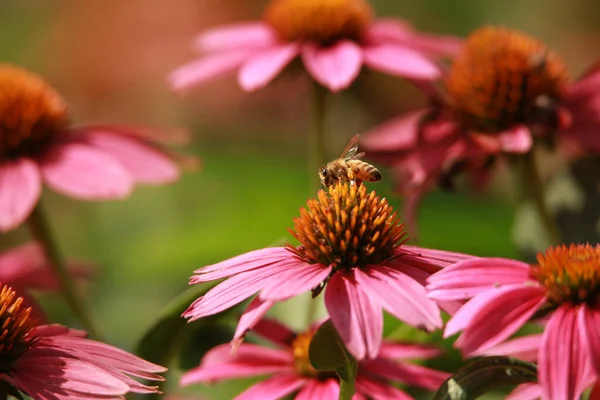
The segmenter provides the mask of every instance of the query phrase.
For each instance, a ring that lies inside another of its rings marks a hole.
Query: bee
[[[377,168],[370,164],[359,159],[366,153],[362,152],[358,153],[358,146],[359,134],[355,134],[350,140],[341,153],[340,157],[322,166],[319,171],[319,175],[321,183],[324,187],[329,187],[339,182],[348,182],[360,185],[363,181],[374,182],[381,180],[381,174]]]

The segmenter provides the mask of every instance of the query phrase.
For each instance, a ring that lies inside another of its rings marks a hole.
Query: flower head
[[[582,392],[600,372],[600,336],[598,328],[600,324],[600,246],[570,244],[553,247],[538,256],[538,264],[531,265],[518,261],[496,258],[484,258],[467,260],[456,264],[429,277],[427,287],[430,297],[440,300],[470,299],[449,321],[445,330],[446,337],[464,331],[454,344],[467,354],[480,354],[494,347],[512,335],[527,322],[543,315],[548,318],[542,337],[538,355],[540,384],[545,398],[577,399]],[[590,375],[590,368],[595,371]]]
[[[0,289],[0,377],[9,393],[22,392],[35,399],[68,399],[76,397],[83,399],[122,399],[127,392],[146,393],[157,393],[157,387],[144,385],[131,378],[132,376],[150,380],[164,380],[157,373],[165,372],[165,368],[152,364],[122,350],[85,338],[86,333],[57,325],[38,325],[31,315],[31,308],[23,308],[23,298],[17,296],[15,291],[6,285]]]
[[[359,359],[376,357],[380,348],[383,326],[382,309],[386,310],[403,321],[426,330],[433,330],[442,323],[437,304],[428,298],[422,285],[427,276],[443,267],[469,256],[456,253],[419,248],[403,244],[404,233],[391,206],[374,192],[369,192],[364,185],[340,183],[319,192],[318,199],[309,200],[307,207],[295,221],[296,230],[294,235],[302,245],[260,249],[198,270],[189,282],[196,283],[228,278],[195,301],[183,315],[191,320],[218,313],[258,293],[240,320],[234,340],[239,339],[264,315],[274,302],[287,299],[312,289],[315,296],[324,289],[326,306],[333,323],[349,350]]]
[[[367,0],[272,0],[266,7],[262,21],[239,24],[210,30],[200,35],[197,40],[198,49],[205,53],[205,57],[177,69],[168,77],[174,90],[183,90],[198,85],[231,71],[238,70],[238,81],[244,90],[253,91],[266,85],[273,79],[296,57],[300,55],[308,72],[317,82],[335,92],[347,88],[358,75],[363,64],[377,70],[392,74],[415,79],[433,79],[439,76],[440,70],[428,55],[445,55],[454,53],[458,47],[458,40],[452,38],[434,37],[416,33],[406,23],[392,20],[374,20],[374,13]]]
[[[269,378],[252,386],[237,396],[236,400],[255,398],[268,399],[279,399],[294,393],[301,398],[310,399],[336,400],[339,396],[339,381],[335,373],[315,371],[308,359],[308,346],[316,328],[311,328],[307,332],[297,333],[273,320],[263,319],[256,324],[254,331],[261,337],[268,340],[274,347],[243,343],[233,355],[228,345],[220,345],[207,352],[199,366],[185,373],[180,381],[182,385],[219,382],[224,380],[270,374]],[[424,388],[430,390],[435,390],[449,375],[444,372],[409,363],[407,359],[430,359],[440,354],[439,350],[431,347],[407,343],[397,343],[384,341],[379,355],[374,359],[359,363],[356,384],[358,398],[410,398],[407,394],[392,385],[392,382],[399,382]]]
[[[25,220],[39,199],[43,181],[56,190],[70,196],[83,199],[102,199],[123,198],[128,196],[136,182],[155,184],[170,182],[178,178],[178,169],[171,157],[154,144],[149,131],[140,128],[109,126],[69,127],[66,104],[57,92],[39,76],[21,68],[0,63],[0,84],[2,88],[0,95],[0,232],[13,229]]]

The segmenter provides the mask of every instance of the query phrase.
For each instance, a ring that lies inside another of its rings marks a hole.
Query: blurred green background
[[[94,315],[109,342],[130,350],[167,302],[186,289],[193,270],[243,252],[290,240],[286,230],[307,199],[309,177],[317,180],[315,171],[307,170],[307,133],[311,125],[305,76],[286,76],[256,94],[242,93],[233,76],[215,81],[183,97],[170,93],[165,82],[169,71],[192,58],[191,41],[195,33],[216,25],[259,18],[264,1],[152,0],[0,0],[0,57],[5,61],[20,64],[43,75],[62,92],[70,105],[73,122],[141,123],[164,128],[186,128],[192,141],[179,150],[200,157],[202,169],[185,173],[181,181],[168,187],[140,187],[127,202],[83,203],[46,192],[43,199],[62,248],[69,257],[93,261],[98,265],[98,277],[86,288]],[[575,77],[600,54],[600,17],[594,0],[518,0],[472,2],[455,0],[381,0],[372,2],[379,16],[396,16],[410,20],[417,29],[439,33],[462,35],[486,23],[507,25],[535,35],[562,54]],[[500,176],[487,193],[476,195],[436,192],[427,198],[420,211],[420,245],[483,255],[519,257],[510,237],[515,198],[509,176]],[[422,106],[424,100],[412,87],[397,79],[370,72],[362,75],[352,90],[333,96],[329,125],[329,155],[336,156],[349,137],[400,112]],[[56,296],[43,297],[52,320],[78,326]],[[3,248],[28,240],[24,229],[0,236]],[[298,302],[287,306],[285,316],[296,326],[303,320],[302,305]],[[371,186],[400,208],[401,200],[392,194],[384,171],[384,182]],[[240,387],[231,386],[219,390],[202,390],[208,398],[230,398]],[[387,325],[388,333],[396,327]]]

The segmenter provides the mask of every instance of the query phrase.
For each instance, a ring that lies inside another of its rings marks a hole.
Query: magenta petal
[[[428,298],[425,288],[413,279],[398,271],[388,267],[379,266],[369,268],[366,273],[356,268],[355,275],[357,284],[367,293],[369,297],[376,301],[386,310],[399,319],[411,325],[430,331],[442,327],[442,321],[439,310],[435,302]]]
[[[473,258],[458,262],[443,269],[427,278],[427,289],[430,297],[439,300],[458,300],[467,299],[485,291],[499,287],[503,285],[523,283],[532,280],[529,276],[529,264],[518,261],[500,258]]]
[[[587,369],[590,356],[580,334],[580,328],[577,323],[577,310],[569,305],[563,305],[553,312],[545,329],[540,350],[538,368],[539,381],[545,398],[572,400],[578,399],[588,384]]]
[[[120,131],[100,130],[93,128],[80,130],[87,142],[109,154],[117,160],[131,175],[135,180],[143,183],[154,184],[159,184],[171,182],[179,178],[179,170],[173,159],[156,147],[143,140],[130,136],[118,132]]]
[[[442,383],[449,377],[449,373],[432,369],[419,365],[378,358],[378,359],[365,363],[364,369],[369,375],[381,377],[389,381],[397,381],[412,386],[416,386],[430,390],[437,390]]]
[[[64,194],[82,199],[97,200],[126,198],[133,189],[133,178],[115,158],[104,152],[86,145],[71,143],[54,147],[44,158],[41,165],[42,174],[45,180],[52,188]]]
[[[540,385],[536,383],[526,383],[518,386],[510,393],[506,396],[506,400],[529,400],[540,399],[542,396],[542,391]]]
[[[376,400],[413,400],[413,398],[401,390],[387,383],[361,376],[357,376],[356,385],[357,392],[366,395],[369,399]]]
[[[37,166],[33,161],[24,158],[13,161],[9,161],[0,163],[0,231],[7,231],[15,228],[23,222],[28,216],[36,204],[41,193],[41,180],[40,173]]]
[[[447,324],[444,335],[448,337],[462,329],[463,333],[456,341],[454,345],[466,354],[493,346],[508,338],[524,325],[546,301],[544,290],[538,286],[523,285],[511,285],[480,294],[469,301],[457,312]]]
[[[600,312],[597,308],[593,308],[585,304],[580,306],[578,314],[578,328],[582,338],[582,341],[586,344],[588,353],[595,371],[600,375]]]
[[[399,45],[389,44],[378,44],[368,46],[364,48],[364,61],[366,65],[376,70],[395,75],[408,78],[417,79],[431,80],[439,78],[441,72],[439,67],[431,60],[417,51],[411,50]]]
[[[238,73],[238,83],[244,90],[250,92],[261,88],[265,86],[275,78],[299,53],[299,46],[295,43],[285,44],[277,45],[258,51],[246,60],[241,67]]]
[[[326,280],[333,267],[324,267],[319,264],[308,264],[303,262],[299,264],[294,268],[282,273],[279,277],[280,280],[274,281],[269,285],[264,287],[260,292],[259,297],[266,300],[284,300],[305,292],[315,287]],[[285,281],[285,285],[280,283]]]
[[[258,48],[270,46],[274,44],[277,40],[276,34],[270,26],[262,22],[244,22],[215,28],[205,31],[196,37],[195,43],[197,48],[201,51],[210,52],[217,52],[227,50]]]
[[[319,380],[315,379],[308,380],[293,400],[335,400],[339,398],[339,383],[334,379]]]
[[[270,301],[264,301],[256,297],[248,306],[240,318],[232,341],[232,345],[234,349],[238,346],[247,331],[251,329],[262,319],[269,309],[273,306],[274,302]]]
[[[346,40],[342,40],[329,47],[324,47],[311,43],[305,45],[302,51],[302,56],[303,62],[307,70],[314,79],[322,85],[328,88],[333,92],[337,92],[350,86],[361,70],[363,59],[363,53],[361,47],[352,41]]]
[[[197,86],[224,75],[236,69],[255,52],[254,50],[244,49],[239,50],[210,55],[184,65],[171,72],[168,78],[171,89],[177,92],[182,92],[192,87]]]
[[[366,358],[375,358],[378,354],[381,345],[383,329],[383,318],[381,306],[372,300],[371,296],[355,281],[351,270],[348,275],[338,272],[333,275],[327,285],[325,295],[325,303],[333,324],[349,351],[359,360]]]
[[[278,374],[264,381],[258,383],[252,386],[248,389],[234,398],[234,400],[276,400],[281,399],[299,389],[305,384],[306,379],[299,376],[294,373]]]
[[[446,267],[457,262],[473,258],[474,256],[466,254],[449,251],[425,248],[416,246],[406,245],[402,245],[397,252],[398,257],[397,260],[401,260],[403,258],[407,258],[413,260],[420,260],[429,262],[440,267]]]
[[[532,362],[537,361],[538,355],[542,340],[542,334],[533,334],[505,341],[497,345],[487,348],[482,351],[476,351],[471,354],[473,356],[483,356],[504,355],[514,357],[525,361]]]
[[[510,130],[504,131],[499,134],[498,138],[501,148],[504,152],[521,153],[525,153],[529,151],[533,144],[533,137],[528,127],[524,125],[519,125]]]
[[[410,343],[404,343],[384,341],[380,349],[379,358],[384,358],[396,360],[405,359],[430,359],[439,356],[442,352],[438,347],[420,344]]]
[[[293,339],[296,337],[296,332],[274,319],[267,318],[263,318],[253,327],[253,332],[265,339],[279,346],[288,347]]]
[[[382,151],[386,152],[407,150],[416,145],[419,134],[421,120],[429,110],[427,109],[421,109],[390,120],[380,125],[361,135],[360,143],[368,152]]]

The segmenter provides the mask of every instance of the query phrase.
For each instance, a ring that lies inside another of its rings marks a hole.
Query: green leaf
[[[469,363],[461,368],[445,381],[434,396],[432,400],[468,400],[475,399],[492,389],[505,386],[513,386],[519,384],[537,381],[537,368],[535,364],[525,362],[510,357],[498,356],[479,359]]]
[[[309,346],[309,358],[312,365],[317,371],[330,371],[345,367],[346,363],[347,353],[336,330],[330,320],[321,325],[313,337]]]

